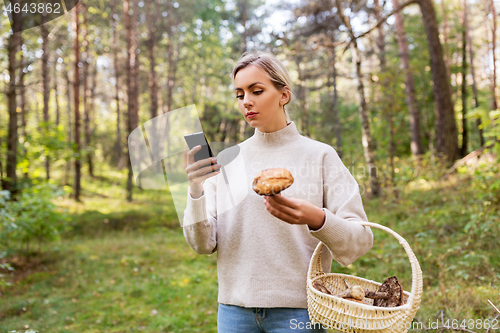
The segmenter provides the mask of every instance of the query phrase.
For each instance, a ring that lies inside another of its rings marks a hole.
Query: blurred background
[[[286,64],[291,76],[294,101],[286,108],[301,134],[333,146],[358,182],[369,220],[392,228],[407,240],[420,261],[424,276],[424,292],[415,330],[443,331],[456,322],[455,330],[485,332],[499,328],[498,314],[486,301],[499,305],[500,254],[498,242],[500,234],[500,117],[497,82],[497,23],[500,4],[492,0],[311,0],[307,1],[243,0],[92,0],[80,2],[64,15],[27,30],[28,13],[5,0],[0,21],[0,186],[0,327],[1,331],[76,332],[216,332],[217,300],[216,256],[199,256],[185,243],[169,190],[145,190],[137,187],[131,170],[127,141],[128,133],[150,119],[195,103],[208,142],[240,143],[255,133],[240,113],[229,74],[244,51],[261,50],[272,52]],[[375,245],[369,253],[346,268],[334,263],[332,270],[381,282],[395,274],[407,291],[411,291],[411,270],[406,254],[393,237],[375,230]]]

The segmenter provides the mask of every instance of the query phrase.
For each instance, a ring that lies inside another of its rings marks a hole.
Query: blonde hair
[[[290,93],[289,99],[283,107],[283,109],[287,123],[290,123],[290,118],[284,106],[292,101],[292,95],[294,94],[291,88],[290,80],[288,72],[283,63],[276,58],[273,54],[262,51],[248,51],[243,54],[238,61],[233,69],[231,76],[234,84],[234,82],[236,75],[240,70],[252,64],[255,65],[261,69],[267,74],[271,81],[278,90],[283,89],[287,89]]]

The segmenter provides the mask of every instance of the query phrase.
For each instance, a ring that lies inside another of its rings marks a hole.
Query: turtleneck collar
[[[252,138],[255,144],[264,146],[269,147],[279,147],[283,145],[298,139],[300,135],[298,131],[294,122],[290,121],[285,128],[279,130],[274,132],[266,133],[262,132],[255,128],[255,133]]]

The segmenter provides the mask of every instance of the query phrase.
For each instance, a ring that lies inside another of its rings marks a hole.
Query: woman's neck
[[[287,124],[286,120],[281,121],[278,123],[268,124],[264,126],[260,127],[257,127],[258,130],[263,133],[270,133],[278,131],[286,127],[287,127],[288,124]]]

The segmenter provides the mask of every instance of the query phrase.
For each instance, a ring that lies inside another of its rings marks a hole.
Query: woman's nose
[[[253,103],[250,98],[249,95],[250,94],[245,94],[243,101],[243,105],[246,107],[251,106]]]

